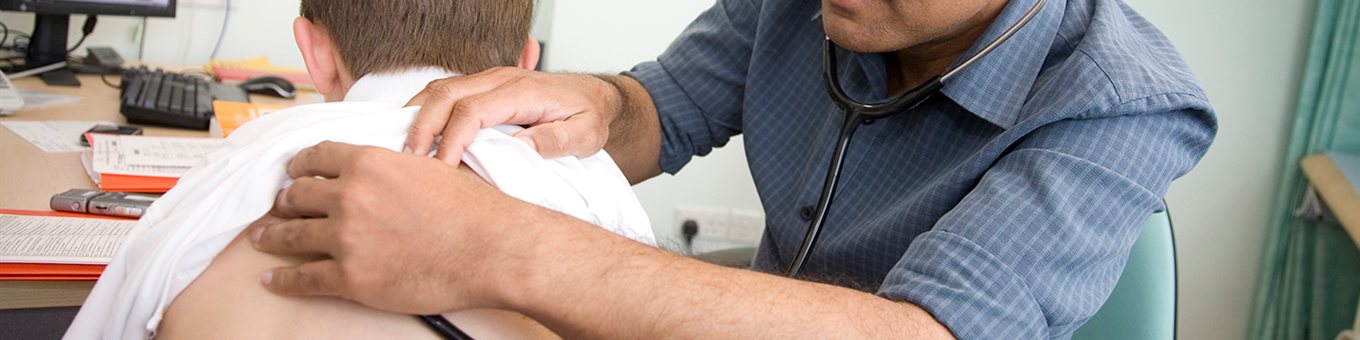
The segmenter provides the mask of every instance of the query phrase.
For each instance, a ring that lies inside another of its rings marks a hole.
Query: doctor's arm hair
[[[662,172],[659,164],[661,148],[661,130],[657,109],[649,94],[639,81],[626,75],[595,75],[595,77],[609,84],[614,91],[613,96],[606,95],[618,110],[612,116],[608,128],[608,137],[605,147],[632,185],[658,175]]]

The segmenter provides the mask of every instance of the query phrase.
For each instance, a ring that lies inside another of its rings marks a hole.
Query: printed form
[[[107,264],[136,222],[132,221],[104,219],[38,216],[27,216],[0,214],[0,263],[53,263],[76,264]]]
[[[180,177],[193,166],[206,159],[207,155],[219,149],[224,143],[224,139],[134,136],[95,134],[92,138],[92,171],[102,174],[111,174],[160,177]]]
[[[25,140],[47,153],[73,152],[86,151],[90,148],[80,145],[79,139],[84,132],[97,125],[116,125],[112,122],[100,121],[6,121],[0,123]]]

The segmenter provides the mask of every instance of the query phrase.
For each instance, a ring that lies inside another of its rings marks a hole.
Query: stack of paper
[[[88,137],[92,148],[88,158],[87,169],[102,191],[146,192],[161,193],[168,191],[176,183],[178,179],[192,167],[205,159],[207,155],[221,147],[223,139],[136,136],[97,134],[92,134]]]
[[[131,220],[67,213],[8,210],[0,209],[0,280],[19,281],[95,281],[136,222]]]
[[[96,281],[106,266],[105,264],[93,265],[69,264],[39,264],[17,263],[0,263],[0,281]]]
[[[261,76],[277,76],[286,79],[297,87],[305,89],[314,89],[312,79],[301,69],[271,65],[266,57],[256,57],[258,58],[235,60],[213,60],[205,65],[205,69],[220,81],[242,81]]]

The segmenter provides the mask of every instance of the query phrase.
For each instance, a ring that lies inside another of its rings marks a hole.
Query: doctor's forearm
[[[659,119],[655,106],[645,88],[636,80],[630,77],[621,75],[609,76],[603,75],[597,77],[611,85],[616,91],[619,110],[609,126],[609,135],[605,147],[631,183],[635,184],[660,174],[661,170],[659,164],[661,141],[661,133]]]
[[[928,313],[915,305],[891,301],[866,293],[830,285],[788,279],[771,275],[710,265],[639,244],[559,214],[554,220],[543,223],[542,243],[526,251],[524,265],[509,271],[522,276],[514,280],[507,308],[526,314],[568,338],[867,338],[888,336],[905,338],[951,338],[950,333]]]

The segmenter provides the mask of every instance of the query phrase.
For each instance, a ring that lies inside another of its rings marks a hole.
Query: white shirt
[[[368,75],[356,82],[342,102],[298,106],[255,119],[229,135],[223,148],[181,178],[176,186],[149,208],[103,273],[65,336],[72,339],[140,339],[152,337],[167,307],[249,223],[266,213],[272,206],[276,192],[292,182],[285,173],[286,163],[300,150],[326,140],[401,150],[417,110],[401,106],[433,80],[456,75],[439,69],[422,69],[394,74]],[[576,217],[654,247],[655,243],[648,218],[620,170],[604,151],[585,158],[567,157],[543,160],[532,148],[510,135],[520,130],[518,126],[499,126],[479,131],[463,155],[463,161],[483,178],[510,196]]]

